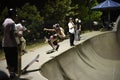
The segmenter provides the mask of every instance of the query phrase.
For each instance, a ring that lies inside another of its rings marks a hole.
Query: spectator
[[[26,41],[23,35],[23,32],[27,30],[27,28],[20,23],[19,23],[15,25],[17,33],[18,31],[19,33],[21,45],[21,50],[23,54],[28,52],[26,50],[26,48],[25,50],[26,46]]]
[[[69,18],[69,23],[68,24],[69,30],[70,42],[70,46],[74,46],[74,40],[75,28],[75,24],[73,22],[72,18]]]
[[[75,30],[75,39],[76,41],[80,41],[80,37],[81,25],[81,20],[77,18],[75,20],[75,27],[76,25]]]
[[[13,13],[11,12],[14,12],[10,10],[9,15],[4,21],[3,24],[3,33],[2,46],[4,50],[6,60],[7,64],[7,66],[10,76],[10,78],[12,78],[16,77],[16,75],[18,71],[18,46],[20,43],[19,39],[17,38],[19,37],[17,32],[16,34],[15,28],[15,24],[14,20],[16,17],[17,16]]]

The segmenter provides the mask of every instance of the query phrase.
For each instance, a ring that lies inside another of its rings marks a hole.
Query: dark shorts
[[[9,67],[10,67],[14,68],[15,72],[17,71],[18,63],[18,51],[17,47],[4,47],[5,56],[8,68]]]

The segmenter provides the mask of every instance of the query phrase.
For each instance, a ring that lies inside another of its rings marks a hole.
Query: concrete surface
[[[87,39],[79,44],[78,44],[74,47],[63,52],[62,53],[61,55],[57,56],[51,60],[50,60],[41,66],[41,74],[49,80],[120,80],[120,46],[118,43],[118,39],[116,36],[116,32],[108,32],[106,33],[105,33],[95,36],[91,38]]]
[[[55,52],[51,54],[46,54],[47,51],[51,49],[51,48],[47,43],[46,45],[36,49],[37,48],[28,51],[28,53],[22,56],[22,68],[27,64],[38,54],[40,54],[39,60],[38,64],[37,62],[28,68],[28,70],[33,70],[42,68],[40,69],[42,70],[38,71],[32,72],[25,75],[20,76],[29,80],[102,80],[100,79],[107,80],[120,80],[120,76],[119,78],[120,72],[119,73],[120,67],[120,57],[119,52],[120,52],[119,48],[120,48],[118,44],[117,45],[117,40],[114,32],[103,32],[95,31],[93,32],[92,32],[81,35],[81,40],[75,42],[76,47],[70,47],[69,45],[69,41],[68,39],[63,41],[64,42],[59,43],[60,45],[59,51]],[[5,60],[1,60],[3,61],[0,61],[0,69],[8,73],[5,67],[6,67],[6,63]]]

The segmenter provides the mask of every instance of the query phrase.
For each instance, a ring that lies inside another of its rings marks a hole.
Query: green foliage
[[[98,11],[92,11],[91,8],[96,5],[98,4],[97,0],[72,0],[73,4],[74,5],[78,5],[78,8],[73,10],[78,14],[73,17],[77,18],[76,17],[81,19],[82,21],[82,26],[84,26],[84,29],[91,29],[89,27],[91,23],[92,26],[92,22],[95,21],[100,21],[101,20],[100,16],[101,18],[102,12]]]
[[[44,23],[43,19],[44,21],[44,18],[40,16],[40,12],[37,10],[36,6],[32,5],[31,5],[28,3],[26,3],[22,8],[18,8],[17,10],[18,18],[20,21],[23,20],[25,20],[26,21],[24,25],[26,26],[29,31],[30,29],[30,33],[25,33],[25,36],[27,40],[32,41],[35,39],[41,38],[40,37],[41,33],[40,33],[43,28],[42,27],[43,22]]]
[[[1,35],[2,29],[2,24],[5,18],[8,14],[8,8],[6,6],[1,13],[0,16],[0,25],[1,23],[0,28],[0,33]],[[0,36],[0,37],[1,37],[2,36]]]
[[[100,21],[101,20],[100,16],[101,18],[102,12],[98,11],[95,11],[91,10],[91,20],[94,21],[95,20]],[[98,4],[97,0],[94,0],[90,3],[92,4],[91,7],[96,6]]]
[[[64,26],[64,23],[66,23],[66,17],[72,15],[73,17],[74,13],[72,10],[73,8],[71,6],[71,0],[56,0],[54,1],[48,0],[45,5],[42,11],[43,15],[44,13],[45,22],[49,24],[60,23],[60,25]]]
[[[2,26],[3,28],[2,24],[5,18],[8,14],[8,8],[6,6],[1,13],[0,16],[0,25],[1,23],[0,28],[0,44],[2,41]],[[0,46],[1,48],[1,43]]]
[[[8,15],[8,8],[6,6],[1,13],[0,16],[0,23],[2,23],[7,15]]]

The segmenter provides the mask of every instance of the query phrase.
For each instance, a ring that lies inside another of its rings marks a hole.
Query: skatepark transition
[[[120,80],[120,43],[119,45],[120,38],[118,34],[120,34],[119,31],[119,30],[115,31],[112,31],[95,36],[87,40],[64,52],[60,55],[50,60],[41,66],[41,74],[49,80]],[[120,21],[119,19],[117,24],[118,26],[120,25]]]

